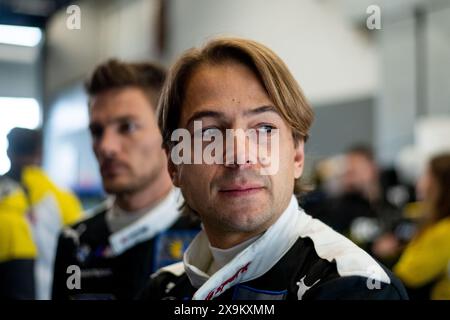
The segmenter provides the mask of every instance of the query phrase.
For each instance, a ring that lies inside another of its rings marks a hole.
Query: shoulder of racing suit
[[[281,228],[267,238],[262,237],[245,250],[227,265],[217,272],[223,274],[214,275],[198,289],[192,285],[183,263],[178,263],[161,269],[152,276],[140,299],[197,299],[252,300],[274,300],[297,299],[307,300],[330,299],[407,299],[406,291],[400,281],[388,270],[355,244],[320,221],[311,217],[299,209],[296,214],[286,217],[286,224],[274,227]],[[277,257],[273,254],[277,245],[284,246],[280,242],[284,238],[274,235],[294,224],[298,225],[285,232],[296,236],[291,245]],[[275,257],[270,260],[270,254]],[[263,255],[269,256],[261,259]]]

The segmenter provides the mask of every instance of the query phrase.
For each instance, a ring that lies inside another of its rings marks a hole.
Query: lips
[[[114,176],[118,174],[124,169],[124,165],[116,162],[104,162],[106,163],[102,164],[100,170],[103,177],[109,177]]]
[[[229,196],[233,197],[240,196],[245,196],[254,194],[263,190],[265,186],[254,184],[245,184],[243,185],[233,185],[225,186],[220,189],[219,188],[219,193],[225,196]]]

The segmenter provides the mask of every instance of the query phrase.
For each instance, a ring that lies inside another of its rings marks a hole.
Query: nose
[[[119,152],[120,148],[120,140],[117,134],[113,130],[109,129],[105,129],[102,135],[95,140],[94,145],[94,150],[98,157],[105,158],[110,158],[115,156]]]
[[[247,132],[241,129],[237,129],[235,130],[227,130],[226,136],[225,147],[225,159],[224,161],[225,167],[234,168],[238,168],[242,169],[249,168],[253,166],[257,163],[257,148],[256,137],[252,136],[251,132]]]

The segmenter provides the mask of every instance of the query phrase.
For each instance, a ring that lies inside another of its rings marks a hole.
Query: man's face
[[[149,186],[164,169],[166,160],[165,153],[161,147],[162,139],[156,121],[152,105],[141,89],[132,87],[110,90],[92,97],[90,108],[90,129],[93,141],[93,149],[98,161],[105,190],[109,193],[116,194],[137,192]]]
[[[364,155],[357,153],[350,153],[346,155],[346,165],[344,177],[344,190],[348,192],[365,192],[368,188],[372,187],[378,183],[377,176],[377,170],[373,162],[368,159]]]
[[[200,66],[192,75],[187,83],[185,100],[181,106],[182,110],[179,127],[188,129],[193,137],[193,121],[202,121],[203,133],[210,129],[219,130],[225,135],[226,129],[254,130],[271,134],[269,129],[278,129],[279,153],[269,155],[274,162],[274,157],[278,157],[279,164],[277,172],[272,175],[264,175],[260,161],[251,161],[240,165],[234,164],[184,164],[176,165],[170,163],[170,170],[174,183],[180,187],[189,206],[199,214],[207,232],[236,233],[252,233],[257,234],[269,228],[287,207],[293,193],[294,179],[300,177],[303,169],[303,142],[294,143],[291,130],[276,110],[273,103],[256,76],[248,67],[238,63],[228,62],[221,64]],[[232,152],[236,159],[238,152],[236,148]],[[248,151],[243,157],[250,158]]]

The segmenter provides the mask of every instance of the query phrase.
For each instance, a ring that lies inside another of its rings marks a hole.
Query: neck
[[[210,251],[212,256],[212,260],[207,272],[210,276],[234,259],[237,255],[248,247],[258,239],[260,235],[251,238],[240,243],[228,249],[220,249],[210,245]]]
[[[242,234],[237,234],[229,235],[229,234],[223,237],[222,237],[215,235],[211,235],[206,232],[209,242],[210,243],[212,247],[220,249],[228,249],[233,247],[252,238],[257,236],[260,233]]]
[[[212,232],[210,228],[204,223],[204,229],[208,239],[211,246],[220,249],[228,249],[233,247],[246,241],[263,233],[267,228],[263,228],[256,230],[252,232],[244,233],[240,232],[232,233],[224,232],[226,233],[220,233]]]
[[[11,167],[11,169],[4,175],[18,182],[21,182],[23,167]]]
[[[119,207],[124,210],[131,212],[140,210],[146,208],[151,208],[158,204],[162,199],[168,195],[171,190],[173,186],[169,175],[165,172],[149,185],[142,189],[133,192],[125,193],[121,193],[116,195],[116,202]]]
[[[273,214],[269,220],[264,223],[253,230],[248,232],[231,232],[228,230],[224,230],[221,225],[218,225],[209,221],[205,219],[202,220],[205,232],[207,236],[211,246],[221,249],[226,249],[231,248],[241,243],[259,235],[263,233],[273,225],[274,225],[281,216],[288,208],[291,200],[288,198],[285,203],[279,207],[283,209],[275,209],[276,214]]]

